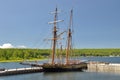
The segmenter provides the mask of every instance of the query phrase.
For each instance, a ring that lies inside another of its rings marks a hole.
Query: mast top
[[[55,14],[55,16],[54,21],[50,22],[47,23],[49,24],[55,24],[59,22],[63,22],[65,20],[57,20],[57,14],[61,12],[59,10],[58,12],[57,6],[54,12],[51,12],[51,14]]]
[[[70,18],[69,27],[67,28],[71,29],[73,23],[72,18],[73,20],[73,9],[71,9],[70,13],[71,11],[70,16]]]

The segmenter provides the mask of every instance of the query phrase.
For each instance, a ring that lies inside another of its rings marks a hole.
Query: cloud
[[[14,46],[10,43],[5,43],[2,45],[0,45],[0,48],[26,48],[26,46],[22,45],[18,46]]]
[[[1,46],[0,47],[1,48],[13,48],[13,45],[9,43],[6,43]]]

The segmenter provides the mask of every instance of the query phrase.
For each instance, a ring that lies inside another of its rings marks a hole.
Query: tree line
[[[31,59],[41,59],[49,56],[51,52],[51,50],[49,49],[0,49],[0,61],[5,60],[16,60]],[[74,54],[72,55],[77,56],[120,56],[120,49],[74,49],[73,52]],[[65,50],[63,50],[62,53],[62,55],[65,55]]]
[[[82,56],[120,56],[120,49],[76,49],[74,50],[77,55]]]
[[[44,58],[45,55],[48,55],[49,51],[49,49],[0,49],[0,60],[16,60],[29,59],[39,59]]]

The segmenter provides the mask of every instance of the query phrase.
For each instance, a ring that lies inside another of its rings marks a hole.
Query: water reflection
[[[59,72],[61,73],[57,72],[53,72],[55,73],[45,73],[43,74],[46,79],[49,80],[79,80],[77,79],[76,79],[78,75],[77,73],[82,73],[80,72]]]
[[[63,72],[59,73],[43,73],[44,79],[45,80],[119,80],[120,79],[120,75],[106,73],[102,73],[92,72]]]
[[[105,73],[91,72],[67,72],[53,73],[47,73],[41,72],[43,73],[38,73],[28,74],[20,75],[8,76],[4,76],[0,77],[0,80],[120,80],[120,74]]]

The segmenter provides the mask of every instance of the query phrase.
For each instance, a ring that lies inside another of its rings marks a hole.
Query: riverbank
[[[43,58],[41,59],[28,59],[24,60],[26,59],[16,60],[1,60],[0,63],[9,62],[16,62],[29,61],[35,61],[46,60],[48,58]]]
[[[4,60],[19,59],[23,59],[38,58],[42,58],[48,56],[49,56],[49,55],[51,51],[50,49],[16,49],[13,48],[9,49],[0,49],[0,60]],[[112,48],[110,49],[104,48],[102,49],[74,49],[74,54],[75,52],[74,56],[120,56],[120,48]],[[62,55],[65,55],[65,51],[63,48],[63,52]]]
[[[0,62],[18,62],[26,60],[30,60],[31,61],[44,59],[48,58],[49,55],[51,51],[50,49],[16,49],[12,48],[14,49],[0,49]],[[116,49],[118,48],[115,49],[114,48],[110,49],[74,49],[74,56],[72,57],[77,57],[75,56],[80,57],[78,56],[88,57],[92,56],[95,57],[93,56],[100,57],[98,56],[103,57],[107,57],[105,56],[113,57],[117,57],[115,56],[119,57],[120,55],[120,48]],[[65,56],[65,51],[64,49],[62,55]]]

